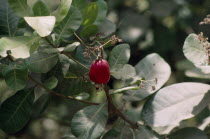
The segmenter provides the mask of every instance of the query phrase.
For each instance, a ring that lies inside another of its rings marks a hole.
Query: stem
[[[119,94],[123,92],[123,91],[132,90],[137,90],[141,87],[137,86],[128,86],[130,87],[126,87],[119,89],[115,90],[114,92],[110,93],[110,95]]]
[[[99,46],[103,45],[98,41],[94,41],[99,44]]]
[[[74,32],[74,34],[81,43],[88,49],[90,49],[90,47],[86,45],[82,39],[75,33],[77,32]],[[90,51],[96,58],[97,56],[91,49]]]
[[[99,49],[98,59],[99,59],[103,58],[101,59],[105,58],[103,56],[103,46],[100,46]]]
[[[89,46],[87,46],[84,42],[76,33],[75,31],[74,34],[81,43],[87,48],[89,48]]]
[[[100,46],[103,47],[105,46],[112,41],[111,39],[109,40],[105,43],[102,45]]]
[[[38,86],[44,89],[48,92],[54,95],[64,98],[77,101],[88,104],[93,105],[99,105],[99,103],[96,103],[83,100],[79,100],[75,98],[70,96],[66,96],[55,92],[47,88],[43,85],[34,79],[30,76],[29,75],[29,79],[32,81]]]
[[[108,111],[109,115],[112,115],[113,107],[114,106],[112,100],[112,98],[109,94],[109,89],[107,85],[104,86],[104,91],[105,91],[108,103]]]
[[[108,109],[109,115],[112,115],[113,113],[118,115],[118,116],[129,124],[130,124],[131,128],[135,129],[139,128],[138,127],[137,123],[135,123],[129,120],[121,111],[116,108],[112,101],[112,99],[110,95],[109,94],[109,89],[107,85],[105,85],[104,90],[105,91],[108,103]]]
[[[87,70],[91,70],[89,68],[81,63],[75,59],[70,55],[65,54],[67,53],[62,53],[64,54],[70,58],[72,60],[81,66],[87,69]]]

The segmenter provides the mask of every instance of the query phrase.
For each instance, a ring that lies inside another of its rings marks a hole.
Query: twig
[[[107,85],[104,86],[104,91],[105,91],[108,103],[108,109],[109,115],[116,114],[122,119],[128,123],[130,124],[131,128],[136,129],[138,128],[138,124],[131,121],[122,113],[121,112],[121,111],[116,108],[112,101],[112,99],[110,95],[109,94],[109,89]]]
[[[84,42],[76,33],[75,31],[74,34],[81,43],[87,48],[89,48],[89,46],[87,46]]]
[[[72,60],[76,63],[88,70],[89,70],[91,69],[81,63],[75,59],[70,55],[67,55],[67,53],[62,53],[64,54],[69,58]]]
[[[76,33],[75,31],[74,34],[77,38],[87,49],[91,49],[92,48],[88,46],[84,43],[84,42]],[[96,57],[98,56],[91,50],[89,51]]]
[[[100,46],[102,47],[106,46],[108,43],[112,42],[111,38],[110,40],[109,40]]]
[[[125,91],[130,90],[137,90],[141,88],[138,86],[129,86],[127,87],[123,87],[125,88],[118,89],[110,93],[110,95],[119,94]]]
[[[79,100],[75,98],[70,96],[66,96],[55,92],[47,88],[43,85],[34,79],[30,76],[29,75],[29,79],[35,83],[36,84],[38,84],[36,85],[44,89],[48,92],[54,95],[64,98],[77,101],[88,104],[93,105],[99,105],[99,103],[96,103],[83,100]]]

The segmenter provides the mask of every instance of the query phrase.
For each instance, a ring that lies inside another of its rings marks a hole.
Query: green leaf
[[[22,33],[19,35],[23,35],[28,36],[26,35],[31,36],[32,33],[30,32],[29,34],[28,30],[26,33],[25,30],[27,26],[27,24],[25,20],[23,19],[25,18],[20,18],[17,28],[21,29],[20,30],[20,33],[22,29]],[[25,35],[24,33],[25,31]],[[17,33],[18,33],[18,32],[17,31]]]
[[[77,9],[72,6],[71,7],[68,14],[67,15],[63,20],[63,21],[59,23],[57,27],[54,29],[56,30],[54,30],[57,36],[56,36],[58,41],[60,41],[60,40],[68,37],[72,35],[80,26],[82,22],[82,17],[81,13]]]
[[[19,36],[17,37],[7,38],[5,37],[0,39],[0,56],[5,57],[7,56],[6,52],[8,51],[6,50],[10,50],[13,57],[18,58],[26,58],[30,56],[30,47],[41,38],[37,37],[31,36]]]
[[[3,73],[4,69],[9,65],[7,65],[3,63],[2,64],[0,59],[0,83],[2,79],[3,81]]]
[[[113,128],[106,133],[103,137],[102,139],[160,139],[160,136],[149,128],[145,126],[141,125],[137,125],[139,126],[139,128],[135,130],[131,128],[124,124],[125,125],[121,124],[116,125],[118,126],[115,125],[115,128]]]
[[[186,39],[184,43],[183,50],[185,57],[190,61],[196,65],[202,65],[200,64],[207,65],[208,63],[208,57],[206,53],[206,49],[205,48],[199,40],[197,35],[195,34],[190,34]]]
[[[115,69],[116,68],[118,64],[127,64],[130,57],[130,46],[127,44],[121,44],[116,46],[115,46],[110,53],[109,62],[110,67],[111,71]]]
[[[56,64],[58,60],[58,58],[57,54],[50,54],[38,52],[34,52],[30,57],[25,60],[25,62],[30,71],[40,73],[46,73],[53,68]]]
[[[88,4],[87,1],[88,0],[73,0],[72,3],[73,6],[79,10],[82,15],[84,15],[85,12]]]
[[[34,102],[38,101],[39,98],[41,98],[41,96],[46,95],[50,95],[49,92],[48,93],[45,89],[38,86],[34,88],[34,92],[35,96],[34,98]],[[42,82],[40,78],[41,78],[41,74],[40,76],[34,76],[34,77],[32,76],[33,79],[35,77],[37,81],[39,81],[41,83]]]
[[[29,14],[29,8],[27,4],[27,0],[8,0],[11,7],[17,15],[21,17],[28,16]]]
[[[59,54],[59,61],[61,65],[60,68],[61,66],[62,73],[64,77],[65,77],[68,72],[70,65],[70,60],[67,56],[63,54]]]
[[[34,53],[36,51],[37,51],[40,45],[40,42],[38,41],[36,42],[34,42],[30,48],[30,55]]]
[[[34,16],[49,16],[50,14],[50,12],[49,7],[45,4],[46,3],[41,0],[38,0],[33,6],[33,10]]]
[[[139,123],[137,122],[142,121],[141,117],[139,116],[141,113],[142,107],[134,108],[136,107],[129,107],[129,109],[128,107],[124,113],[124,115],[126,115],[128,119],[130,119],[135,123]]]
[[[62,72],[64,76],[66,79],[62,80],[62,81],[61,85],[62,85],[61,91],[66,94],[67,93],[72,93],[66,95],[74,95],[79,93],[80,92],[88,92],[90,90],[91,86],[91,82],[87,82],[83,80],[87,75],[88,69],[85,68],[67,57],[66,55],[61,54],[59,55],[59,59],[61,66]],[[65,88],[62,84],[66,84],[66,86]]]
[[[198,68],[195,67],[195,65],[193,65],[193,63],[186,59],[179,61],[176,63],[176,67],[178,70],[182,70],[185,71],[185,75],[188,77],[202,79],[209,79],[210,77],[210,73],[206,73],[202,72],[202,70]]]
[[[5,64],[0,63],[0,79],[3,75],[3,73],[4,69],[8,66]]]
[[[88,67],[86,68],[82,67],[84,68],[83,69],[87,70],[85,71],[89,70],[87,68],[88,68],[92,65],[92,59],[95,59],[96,57],[94,55],[90,54],[90,59],[88,56],[88,58],[83,55],[83,54],[85,51],[86,47],[82,45],[81,45],[77,47],[76,52],[74,56],[74,60],[75,59],[85,66]]]
[[[71,52],[75,50],[80,44],[79,42],[75,42],[73,43],[68,45],[64,48],[64,52]]]
[[[66,135],[61,139],[76,139],[76,138],[72,133],[68,133],[68,135]]]
[[[142,112],[142,116],[144,120],[148,125],[156,127],[162,126],[175,125],[179,124],[180,121],[190,118],[194,116],[203,110],[209,103],[210,95],[208,92],[210,89],[210,85],[199,83],[193,83],[187,82],[189,83],[180,83],[168,86],[160,90],[151,98],[148,101],[145,105]]]
[[[139,129],[136,133],[136,138],[142,138],[143,136],[143,139],[160,139],[161,137],[151,129],[148,127],[141,125],[139,125]]]
[[[92,24],[85,26],[80,33],[81,36],[85,38],[88,38],[95,35],[96,34],[98,30],[98,26],[94,25],[95,24]]]
[[[208,107],[205,107],[201,112],[192,118],[185,120],[181,121],[179,124],[181,128],[186,127],[195,127],[199,128],[199,129],[204,131],[208,126],[209,122],[210,124],[210,119],[209,114],[210,116],[210,111]],[[172,131],[176,131],[177,130],[172,130],[172,127],[171,129]],[[170,132],[166,133],[166,134],[170,134],[168,133]],[[185,126],[182,126],[183,125]]]
[[[141,88],[138,90],[131,90],[127,92],[125,98],[128,100],[132,100],[137,101],[141,100],[155,92],[163,86],[169,78],[171,73],[171,69],[169,65],[165,62],[163,58],[161,58],[158,54],[154,53],[148,55],[139,62],[135,67],[137,73],[137,77],[134,81],[134,83],[137,79],[142,78],[146,80],[152,80],[148,82],[150,83],[143,82],[144,88],[145,89]],[[153,89],[151,86],[151,85],[155,87]],[[155,79],[157,79],[157,84],[155,80]]]
[[[55,10],[57,11],[54,11],[52,15],[54,15],[56,18],[56,24],[61,22],[67,15],[69,11],[72,1],[73,0],[61,0],[59,7]]]
[[[83,77],[77,75],[77,73],[72,72],[68,72],[65,77],[67,79],[63,79],[61,83],[58,86],[60,90],[61,93],[66,95],[69,96],[73,96],[77,95],[81,92],[91,92],[92,87],[93,87],[90,82],[85,82],[83,79]],[[80,71],[75,71],[77,72],[81,71],[79,70]],[[71,67],[72,65],[69,66]],[[68,68],[70,69],[72,68]]]
[[[38,50],[39,52],[49,54],[55,54],[59,53],[63,50],[64,49],[60,47],[60,48],[54,48],[50,47],[52,48],[46,47],[48,48],[45,48]],[[61,51],[60,50],[61,48]]]
[[[53,89],[57,86],[58,82],[58,79],[54,76],[51,77],[44,81],[43,85],[47,88],[49,89]]]
[[[32,109],[33,102],[34,98],[33,90],[23,90],[16,93],[16,94],[8,99],[1,105],[0,110],[0,128],[4,130],[5,132],[10,133],[14,133],[22,129],[26,124],[29,121]]]
[[[208,136],[204,133],[206,132],[201,131],[201,130],[194,127],[186,127],[188,128],[183,128],[174,132],[170,135],[169,134],[169,139],[208,139]]]
[[[107,5],[105,1],[103,0],[99,0],[96,2],[90,2],[88,5],[86,0],[73,0],[73,4],[75,7],[79,9],[82,14],[84,18],[83,22],[83,26],[85,26],[85,27],[89,25],[97,25],[97,26],[101,25],[104,20],[105,20],[107,12]],[[93,32],[92,34],[94,34]]]
[[[208,73],[204,73],[200,70],[202,69],[197,68],[193,68],[185,71],[185,75],[188,77],[202,79],[210,79],[210,73],[206,74]]]
[[[17,61],[11,64],[5,68],[3,74],[6,82],[9,87],[15,91],[17,91],[23,89],[26,85],[28,78],[28,72],[27,68],[23,62],[23,61],[19,60],[21,61]]]
[[[19,21],[19,17],[17,17],[11,9],[8,3],[8,0],[1,0],[0,3],[0,29],[1,31],[0,36],[3,35],[3,36],[7,36],[11,37],[14,36],[17,28],[17,25]]]
[[[48,36],[52,31],[54,27],[55,23],[56,20],[54,16],[43,16],[39,17],[24,17],[24,18],[29,25],[30,26],[42,37]]]
[[[194,64],[197,68],[201,69],[202,72],[206,74],[209,74],[210,72],[210,66],[208,64],[209,59],[208,56],[207,47],[209,46],[209,42],[201,42],[196,34],[190,34],[186,39],[183,47],[183,51],[186,58]]]
[[[38,0],[27,0],[27,5],[32,9],[34,5]]]
[[[49,93],[48,94],[44,94],[41,96],[36,100],[35,101],[33,105],[32,111],[32,115],[33,117],[31,118],[38,117],[39,117],[42,112],[45,112],[43,111],[47,108],[49,101],[50,96]],[[37,93],[35,92],[34,92],[35,94]]]
[[[5,80],[1,79],[0,80],[0,104],[1,104],[10,97],[16,93],[16,92],[10,89],[6,84]]]
[[[81,93],[78,93],[80,94],[73,96],[77,99],[80,100],[84,100],[89,98],[91,96],[87,93],[83,93],[85,92]]]
[[[105,20],[107,12],[108,9],[107,4],[104,0],[99,0],[97,1],[98,9],[98,14],[96,19],[94,23],[94,24],[98,25],[102,25],[100,24],[103,23],[104,19]]]
[[[99,31],[98,32],[104,35],[101,36],[101,38],[105,38],[114,33],[115,31],[116,33],[116,24],[113,23],[107,19],[105,19],[103,23],[100,23],[102,24],[98,27],[99,29]]]
[[[177,61],[175,66],[178,70],[182,70],[183,71],[188,70],[196,67],[192,64],[194,63],[192,63],[188,60],[186,59],[182,59],[184,60]]]
[[[87,8],[86,9],[86,10],[84,14],[84,18],[82,26],[83,25],[84,26],[89,25],[93,23],[94,23],[94,22],[96,19],[98,15],[98,7],[97,2],[90,2]]]
[[[120,64],[116,65],[115,69],[111,71],[111,75],[113,75],[116,79],[120,79],[124,80],[134,78],[136,74],[136,71],[134,67],[128,64],[122,65],[123,64]]]
[[[62,67],[63,73],[65,73],[66,74],[64,78],[60,84],[59,83],[58,88],[60,85],[60,92],[66,95],[71,96],[77,95],[78,93],[83,92],[87,92],[91,91],[92,87],[91,82],[87,81],[89,82],[84,81],[85,78],[88,71],[87,69],[86,69],[82,66],[78,64],[72,60],[63,55],[61,55],[62,57],[60,60],[62,59],[62,63],[63,63]],[[66,71],[67,70],[69,71]]]
[[[75,114],[71,122],[71,127],[72,133],[76,136],[81,139],[95,139],[99,137],[103,132],[105,128],[106,122],[107,124],[108,114],[106,108],[107,108],[105,104],[102,104],[98,106],[89,106],[81,110]]]
[[[117,33],[119,38],[120,38],[125,42],[134,44],[139,42],[138,41],[142,36],[143,38],[146,31],[147,31],[150,26],[150,21],[151,21],[148,16],[142,15],[134,11],[130,10],[123,10],[121,14],[123,15],[123,17],[119,22],[121,23],[119,27]],[[164,42],[167,41],[161,38],[161,40],[164,40]],[[163,32],[165,33],[164,30]],[[160,49],[159,47],[158,50]],[[165,36],[164,38],[166,38]]]
[[[194,65],[201,70],[204,74],[210,74],[210,66],[208,65]]]

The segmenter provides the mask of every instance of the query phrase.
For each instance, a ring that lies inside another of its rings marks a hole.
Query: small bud
[[[152,87],[152,91],[156,90],[155,86],[150,86]]]
[[[144,89],[145,90],[146,90],[145,86],[142,84],[140,84],[140,88]]]
[[[159,79],[155,78],[155,84],[157,84],[158,80]]]
[[[117,43],[122,43],[123,41],[124,40],[120,39],[115,35],[114,34],[111,38],[111,44],[114,45]]]

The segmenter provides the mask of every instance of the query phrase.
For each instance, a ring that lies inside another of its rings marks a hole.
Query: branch
[[[112,99],[110,95],[109,94],[109,89],[107,85],[105,85],[104,90],[105,91],[108,103],[108,109],[109,115],[116,114],[122,119],[125,121],[130,124],[131,128],[136,129],[138,128],[138,124],[131,121],[119,110],[116,108],[112,101]]]
[[[77,101],[88,104],[93,105],[99,105],[99,103],[96,103],[83,100],[79,100],[75,98],[70,96],[66,96],[55,92],[47,88],[43,85],[34,79],[30,76],[29,75],[29,79],[32,81],[38,86],[44,89],[48,92],[54,95],[64,98]]]
[[[93,105],[99,105],[99,103],[96,103],[83,100],[80,100],[70,96],[66,96],[55,92],[47,88],[43,85],[34,79],[29,75],[29,77],[27,77],[37,85],[34,86],[38,86],[44,89],[48,92],[54,95],[68,99],[77,101],[88,104]],[[7,51],[7,57],[5,58],[7,58],[12,62],[16,61],[15,60],[12,56],[10,51]]]

